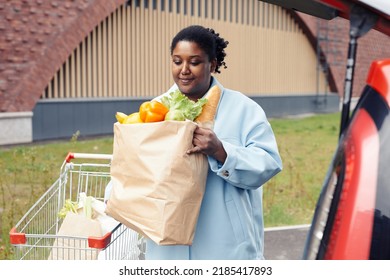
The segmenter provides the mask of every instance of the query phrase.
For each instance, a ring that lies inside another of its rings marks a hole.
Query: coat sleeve
[[[209,163],[212,171],[234,186],[246,189],[253,189],[258,188],[282,170],[282,162],[280,157],[276,140],[271,126],[266,117],[264,112],[261,107],[253,102],[248,101],[244,102],[229,102],[222,103],[218,113],[218,118],[216,122],[223,120],[224,125],[217,127],[216,135],[220,138],[227,153],[227,157],[223,165],[209,156]],[[237,104],[243,104],[238,107]],[[234,105],[229,106],[230,103]]]

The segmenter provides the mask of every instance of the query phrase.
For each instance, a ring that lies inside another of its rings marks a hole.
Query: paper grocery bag
[[[112,189],[106,208],[106,213],[130,228],[149,238],[160,245],[190,245],[192,242],[203,196],[208,169],[207,157],[202,154],[186,154],[186,151],[192,147],[192,139],[196,124],[190,121],[165,121],[153,123],[133,124],[129,125],[114,123],[114,136],[113,157],[111,165]]]
[[[99,238],[103,236],[108,232],[112,232],[119,222],[105,214],[106,205],[103,201],[93,198],[89,207],[91,207],[91,217],[87,217],[84,212],[87,195],[83,193],[79,193],[79,197],[77,213],[69,211],[61,223],[50,251],[49,260],[88,260],[97,259],[100,252],[97,248],[90,248],[88,242],[88,238]]]
[[[101,226],[99,221],[87,218],[83,215],[69,212],[64,219],[57,233],[57,237],[55,240],[50,252],[48,260],[88,260],[97,259],[98,255],[98,250],[92,250],[88,247],[88,243],[83,239],[91,236],[98,237],[102,236]]]

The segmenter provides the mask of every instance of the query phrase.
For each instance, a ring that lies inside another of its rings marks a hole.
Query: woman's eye
[[[180,65],[181,63],[181,61],[175,61],[174,59],[173,63],[176,65]]]
[[[190,64],[195,66],[200,64],[200,62],[198,61],[193,61],[191,62],[190,63]]]

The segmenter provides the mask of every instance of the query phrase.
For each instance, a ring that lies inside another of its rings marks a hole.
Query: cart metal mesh
[[[66,200],[78,201],[82,192],[99,200],[103,201],[106,187],[110,181],[110,165],[111,155],[97,154],[85,154],[75,153],[67,156],[61,168],[59,177],[51,187],[34,204],[10,232],[10,240],[14,247],[16,259],[38,260],[51,259],[83,260],[102,259],[144,259],[145,247],[145,240],[136,232],[119,223],[112,231],[101,237],[91,237],[85,238],[73,236],[59,236],[58,232],[62,222],[58,215]],[[90,163],[75,163],[70,161],[74,158],[91,159]],[[98,162],[102,160],[106,163]]]

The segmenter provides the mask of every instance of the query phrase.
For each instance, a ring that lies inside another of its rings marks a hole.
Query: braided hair
[[[192,25],[183,29],[173,38],[170,49],[172,54],[178,42],[183,41],[187,41],[196,43],[208,56],[210,61],[216,58],[217,64],[215,71],[217,73],[221,73],[219,69],[222,65],[226,69],[227,67],[224,61],[226,54],[224,49],[226,48],[229,42],[220,37],[213,29],[204,27],[199,25]]]

